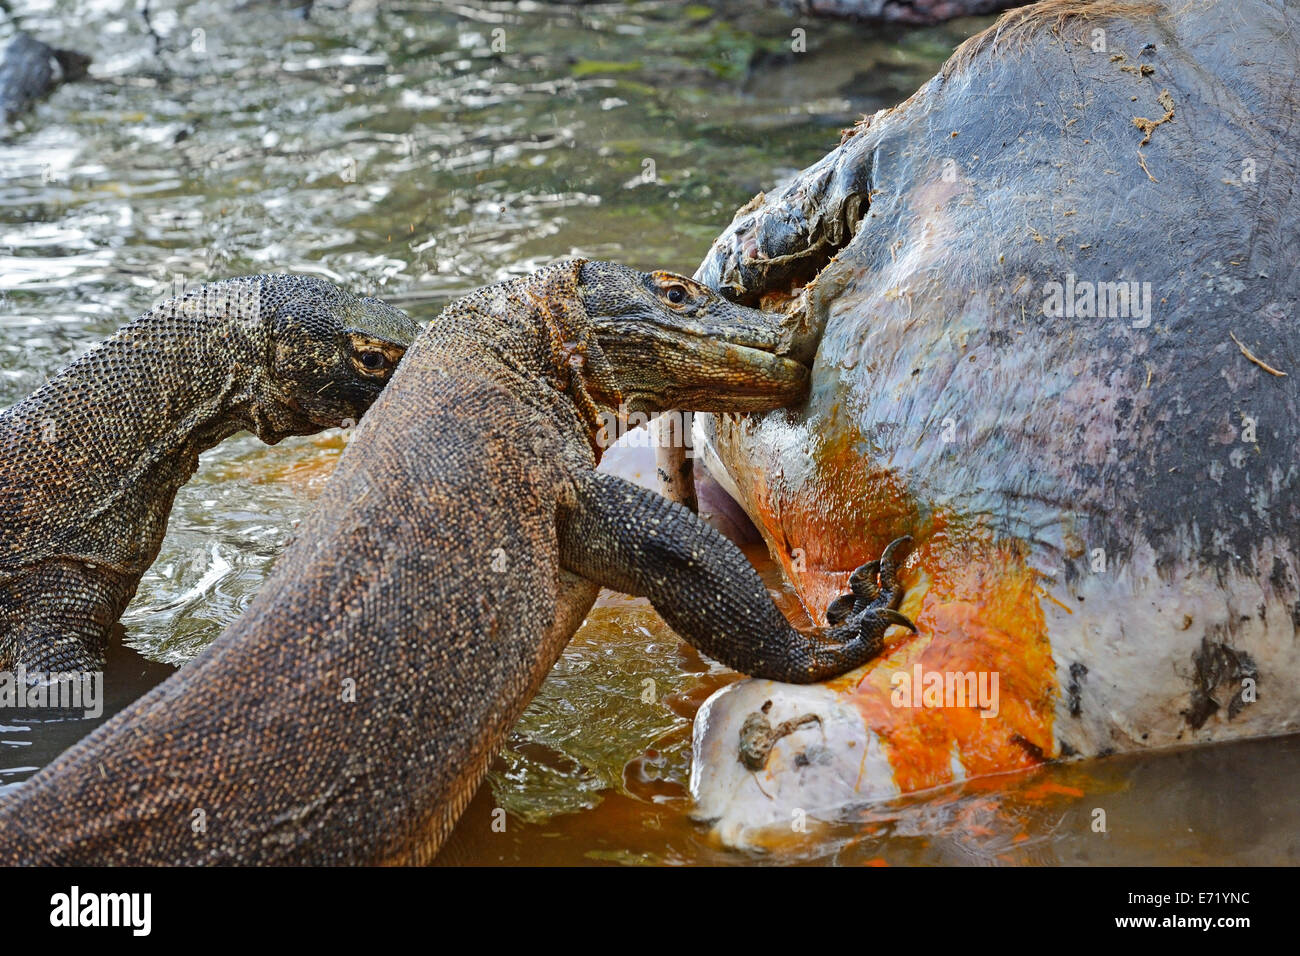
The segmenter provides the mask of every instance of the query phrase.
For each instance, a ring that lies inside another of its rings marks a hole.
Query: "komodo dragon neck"
[[[432,326],[421,350],[435,356],[434,366],[456,375],[472,374],[496,381],[543,417],[560,425],[567,439],[574,440],[564,453],[573,455],[581,444],[589,445],[597,463],[602,453],[601,429],[608,415],[601,407],[617,408],[623,397],[616,392],[593,397],[592,372],[612,381],[610,366],[583,313],[578,286],[578,263],[567,263],[564,268],[547,269],[528,277],[528,281],[515,280],[485,287],[457,301]]]
[[[51,557],[90,561],[128,574],[142,571],[150,562],[158,523],[164,523],[176,493],[197,468],[198,455],[249,424],[258,375],[251,367],[254,348],[246,323],[209,312],[190,312],[182,332],[174,315],[157,309],[134,321],[63,371],[3,416],[5,442],[39,443],[57,475],[57,483],[37,488],[7,481],[0,494],[21,495],[20,521],[5,535],[9,560],[28,564]],[[63,523],[64,533],[32,540],[47,525],[31,519],[36,511],[55,508],[78,519]],[[166,348],[166,368],[133,360],[135,355]],[[101,527],[105,518],[136,529],[124,541]],[[68,409],[79,409],[81,414],[70,418]]]

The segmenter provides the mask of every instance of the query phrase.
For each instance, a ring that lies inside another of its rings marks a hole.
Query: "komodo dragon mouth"
[[[588,262],[580,267],[582,295],[598,347],[615,371],[618,388],[603,392],[611,405],[625,404],[633,411],[683,407],[698,411],[757,411],[798,401],[806,394],[810,376],[808,367],[788,356],[782,316],[739,307],[695,280],[667,272],[638,273],[633,283],[624,275],[614,280],[606,263]],[[606,287],[625,290],[619,297],[605,291]],[[591,385],[600,392],[599,372]]]
[[[679,385],[674,392],[676,403],[700,411],[737,411],[760,410],[769,407],[773,391],[780,391],[793,400],[803,396],[810,378],[809,369],[801,363],[776,353],[776,342],[753,338],[748,340],[741,334],[731,334],[724,340],[721,335],[701,326],[697,329],[671,329],[652,327],[640,331],[638,342],[625,342],[621,349],[627,353],[640,348],[659,355],[674,351],[692,356],[701,383],[688,388]],[[659,406],[666,404],[662,391],[644,389]],[[724,409],[717,390],[723,388],[727,391]],[[746,405],[745,398],[753,398],[752,406]]]

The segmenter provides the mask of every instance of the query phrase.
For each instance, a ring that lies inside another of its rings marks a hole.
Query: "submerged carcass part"
[[[1298,443],[1300,399],[1292,372],[1300,363],[1292,309],[1298,298],[1295,100],[1270,79],[1298,62],[1296,10],[1262,3],[1181,5],[1047,2],[1009,13],[996,28],[971,40],[912,99],[865,122],[824,159],[740,213],[699,269],[701,279],[752,303],[798,299],[802,333],[817,343],[808,403],[764,415],[710,417],[701,428],[721,469],[817,620],[857,566],[902,533],[918,542],[902,574],[918,636],[898,633],[879,660],[815,690],[742,684],[711,701],[697,730],[693,789],[700,811],[731,842],[762,843],[764,827],[787,827],[790,806],[833,815],[852,805],[1063,757],[1197,743],[1300,730]],[[809,771],[777,758],[817,728],[779,740],[759,778],[738,777],[737,736],[747,715],[772,698],[775,720],[817,713],[839,791],[802,783]]]

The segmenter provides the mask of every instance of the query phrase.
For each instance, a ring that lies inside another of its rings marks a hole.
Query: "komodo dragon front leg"
[[[810,636],[797,631],[773,604],[760,577],[740,550],[730,540],[685,507],[612,475],[592,471],[578,482],[577,505],[562,515],[559,524],[560,553],[564,568],[611,589],[648,598],[665,622],[699,649],[732,668],[755,677],[794,683],[822,681],[868,662],[880,653],[887,628],[896,624],[915,631],[914,624],[893,607],[903,594],[895,578],[898,554],[911,540],[903,537],[891,544],[884,557],[855,571],[855,591],[836,602],[840,609],[852,605],[832,626]],[[871,580],[877,567],[883,588]]]

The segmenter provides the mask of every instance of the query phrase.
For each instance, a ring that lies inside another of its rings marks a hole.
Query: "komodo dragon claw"
[[[827,608],[827,622],[834,626],[852,620],[860,627],[872,623],[903,626],[915,633],[917,629],[911,620],[896,610],[903,598],[904,590],[897,578],[897,571],[910,547],[913,539],[905,534],[891,542],[879,559],[863,564],[853,572],[849,582],[850,592],[839,597]]]

